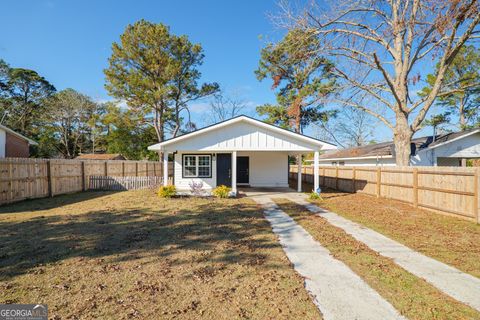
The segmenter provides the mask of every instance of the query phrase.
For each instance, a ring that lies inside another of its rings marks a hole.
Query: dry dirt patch
[[[263,319],[317,319],[321,317],[304,288],[302,279],[294,272],[259,208],[250,199],[181,199],[161,200],[151,190],[115,193],[86,193],[25,202],[0,208],[0,254],[0,303],[48,303],[51,316],[57,319],[129,318],[236,319],[242,318]]]

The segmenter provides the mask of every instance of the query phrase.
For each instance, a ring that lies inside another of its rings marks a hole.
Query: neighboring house
[[[413,139],[411,145],[411,157],[410,164],[414,166],[460,166],[465,165],[465,159],[471,159],[480,158],[480,128],[464,131],[437,135],[434,140],[432,136],[423,137]],[[350,148],[322,154],[320,157],[320,165],[333,166],[339,165],[354,166],[395,166],[395,148],[393,142],[383,142],[385,143],[373,144],[360,147]]]
[[[25,158],[29,158],[29,145],[37,145],[36,142],[18,133],[7,127],[0,124],[0,158],[10,157]]]
[[[179,191],[188,191],[192,182],[201,182],[205,190],[210,190],[220,185],[231,186],[233,195],[237,193],[237,186],[266,187],[288,187],[288,156],[311,153],[315,153],[318,160],[319,151],[337,149],[334,145],[280,128],[246,116],[239,116],[228,120],[148,147],[149,150],[163,152],[164,162],[164,176],[167,176],[168,168],[168,155],[173,153],[174,163],[174,173],[173,182]],[[166,178],[163,184],[167,184]]]
[[[94,154],[81,154],[74,159],[81,160],[126,160],[126,158],[120,154],[103,154],[98,153]]]

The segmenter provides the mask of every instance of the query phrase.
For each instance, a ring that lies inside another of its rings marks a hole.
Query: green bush
[[[212,195],[218,198],[228,198],[231,190],[232,189],[224,185],[221,185],[212,190]]]
[[[312,200],[320,200],[322,199],[320,195],[319,194],[315,192],[311,192],[309,195],[309,199]]]
[[[161,186],[158,191],[158,196],[162,198],[171,198],[177,195],[176,187],[174,185],[170,185],[168,186]]]

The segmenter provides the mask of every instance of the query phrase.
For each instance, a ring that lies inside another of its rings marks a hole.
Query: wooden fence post
[[[10,160],[9,163],[9,179],[10,179],[9,183],[9,187],[10,193],[9,191],[10,201],[11,201],[15,198],[13,184],[13,160]]]
[[[376,185],[376,196],[379,197],[381,196],[381,168],[379,167],[377,168]]]
[[[122,176],[125,177],[125,163],[126,162],[122,161]]]
[[[53,197],[53,194],[54,180],[52,176],[53,175],[52,168],[52,164],[50,160],[48,160],[47,163],[47,172],[48,190],[48,195],[49,197]]]
[[[148,161],[145,165],[146,169],[146,176],[149,176],[148,165]]]
[[[418,208],[418,168],[414,167],[416,168],[413,168],[413,203],[415,208]]]
[[[338,166],[336,166],[335,181],[335,189],[338,190],[338,182],[339,170]]]
[[[136,171],[135,176],[138,176],[138,162],[135,162],[135,173]]]
[[[354,194],[356,191],[356,169],[354,166],[352,169],[352,190]]]
[[[323,183],[322,181],[322,186],[325,186],[325,168],[322,168],[322,177]]]
[[[477,224],[480,224],[480,174],[480,168],[476,168],[475,170],[474,179],[475,179],[474,184],[474,213],[475,219]]]
[[[108,161],[105,161],[104,166],[104,172],[105,174],[103,175],[108,176]]]
[[[83,161],[81,161],[81,171],[82,187],[82,191],[86,191],[86,185],[85,168],[85,162]]]

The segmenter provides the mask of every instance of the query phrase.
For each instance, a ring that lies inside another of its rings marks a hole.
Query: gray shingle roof
[[[394,154],[395,147],[393,141],[385,142],[358,147],[349,148],[326,153],[321,155],[319,159],[355,158],[360,157],[390,156]],[[476,131],[480,132],[480,127],[460,132],[455,132],[437,135],[435,141],[433,141],[433,136],[426,136],[412,139],[412,154],[415,154],[419,150],[435,146],[455,139]]]

